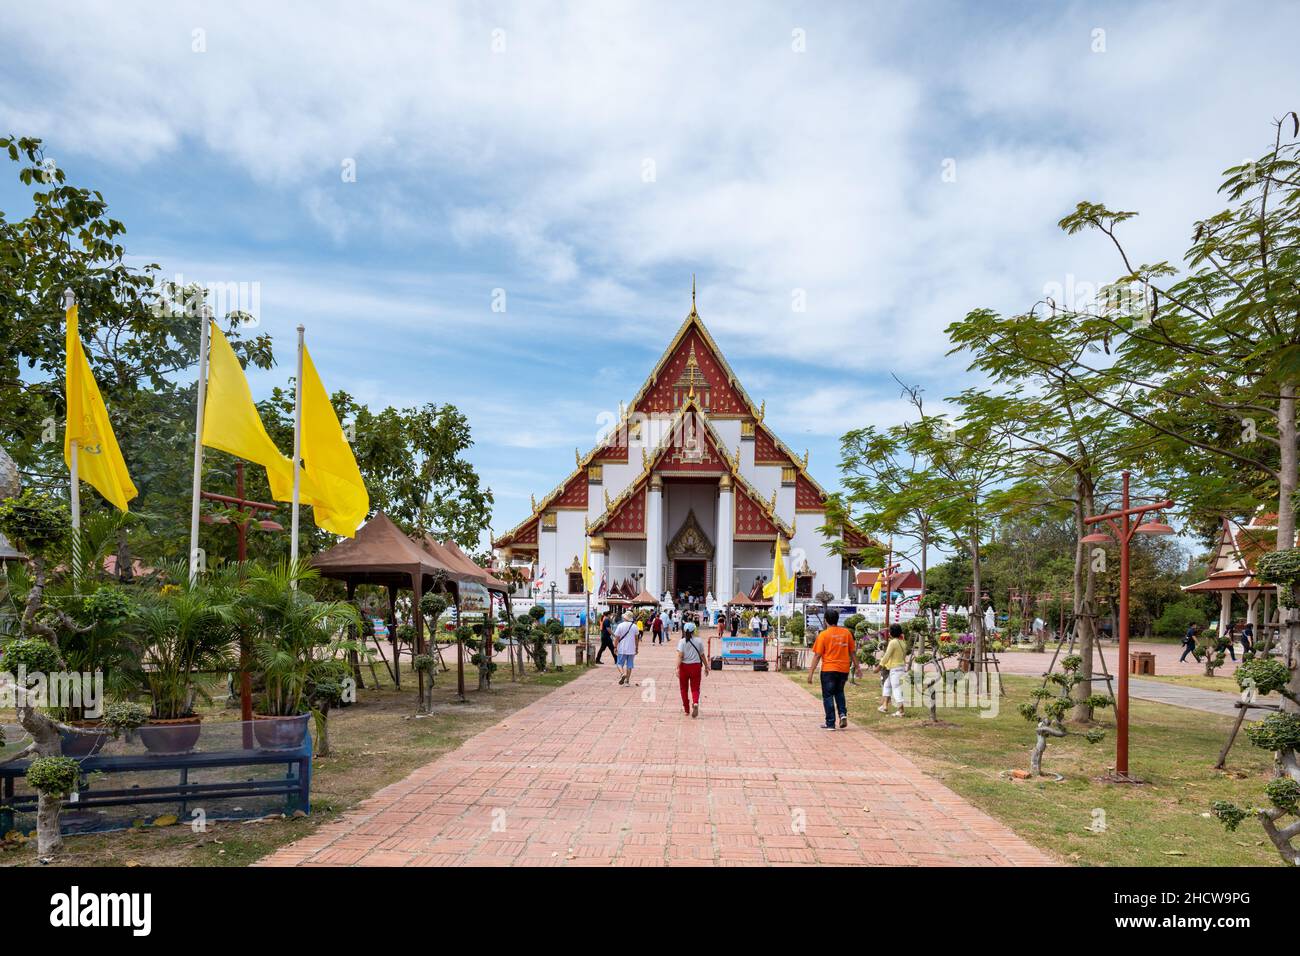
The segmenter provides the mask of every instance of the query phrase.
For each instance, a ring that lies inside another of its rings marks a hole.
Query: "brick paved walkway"
[[[831,732],[820,729],[820,702],[782,675],[741,670],[714,672],[705,679],[701,716],[684,717],[673,671],[674,646],[644,646],[635,672],[639,687],[616,687],[617,671],[607,664],[542,698],[374,796],[338,820],[265,858],[260,865],[752,865],[781,864],[1042,865],[1052,860],[922,772],[910,761],[861,728]]]

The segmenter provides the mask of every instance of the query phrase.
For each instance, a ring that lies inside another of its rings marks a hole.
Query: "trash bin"
[[[584,664],[586,657],[586,653],[587,649],[585,643],[580,642],[575,645],[575,664],[579,665]]]
[[[1129,652],[1129,670],[1131,674],[1146,675],[1155,675],[1155,655],[1151,652],[1137,652]]]

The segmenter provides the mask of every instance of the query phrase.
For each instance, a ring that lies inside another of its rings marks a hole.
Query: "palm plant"
[[[283,561],[274,567],[250,566],[233,602],[225,608],[224,616],[235,630],[249,639],[260,688],[254,708],[261,716],[295,716],[315,710],[313,689],[326,665],[348,651],[366,652],[360,643],[340,637],[347,625],[360,624],[359,612],[346,601],[318,601],[305,586],[319,579],[317,572],[304,562],[293,565]]]
[[[140,681],[149,693],[152,703],[151,717],[157,720],[173,720],[193,716],[196,699],[211,700],[197,679],[200,673],[228,669],[231,665],[230,652],[234,635],[223,613],[226,596],[221,589],[200,581],[194,584],[168,584],[146,601],[134,619],[134,630],[139,639]],[[186,571],[178,566],[174,580],[186,581]]]

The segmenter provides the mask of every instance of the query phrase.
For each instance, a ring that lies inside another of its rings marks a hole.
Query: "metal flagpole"
[[[296,369],[293,453],[293,480],[291,522],[290,562],[292,568],[296,568],[299,548],[301,455],[302,378],[303,374],[304,326],[300,324],[297,328],[298,337]],[[294,574],[292,583],[294,588],[298,585]]]
[[[189,581],[193,586],[199,572],[199,544],[200,504],[202,472],[204,457],[202,438],[205,416],[208,359],[210,328],[210,308],[205,304],[201,310],[201,331],[198,364],[194,461],[193,470],[189,553]]]
[[[73,533],[72,542],[72,570],[74,586],[79,585],[81,574],[81,517],[79,483],[79,442],[75,438],[70,441],[70,508]],[[63,295],[65,313],[76,304],[76,297],[70,288],[65,288]],[[70,356],[65,356],[65,363],[69,360]]]

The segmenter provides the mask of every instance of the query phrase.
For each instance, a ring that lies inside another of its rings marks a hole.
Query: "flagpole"
[[[290,558],[293,588],[297,588],[296,575],[292,568],[296,568],[298,557],[301,463],[301,417],[304,337],[304,326],[300,324],[297,328],[298,341],[297,346],[293,450],[293,480],[291,524]]]
[[[191,586],[196,582],[199,571],[199,535],[201,486],[204,457],[202,438],[205,416],[207,381],[207,368],[211,315],[209,307],[205,304],[201,309],[201,328],[197,383],[195,445],[192,484],[189,560],[189,581]]]
[[[79,482],[79,441],[74,437],[69,443],[70,495],[70,503],[71,523],[73,531],[72,544],[72,572],[74,587],[79,584],[81,575],[80,557],[81,547],[81,516]],[[65,288],[63,295],[63,302],[65,313],[76,305],[76,296],[70,288]],[[69,359],[65,355],[65,366]]]

